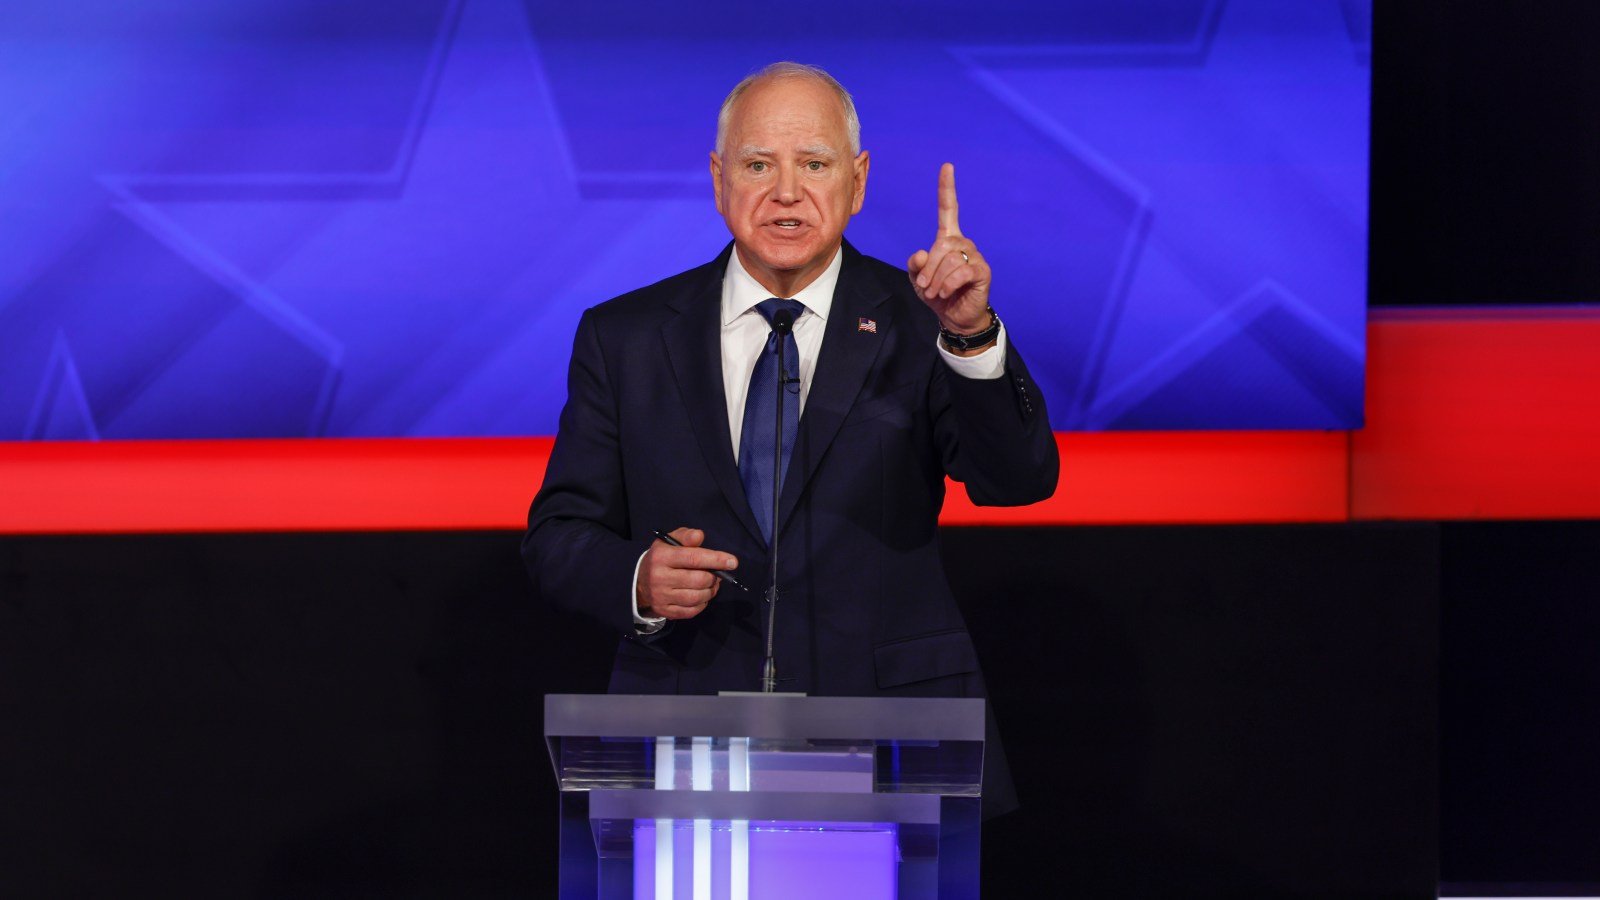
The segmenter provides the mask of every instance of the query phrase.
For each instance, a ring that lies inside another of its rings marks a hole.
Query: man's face
[[[711,167],[717,206],[735,240],[742,264],[763,286],[786,298],[807,285],[830,263],[850,216],[861,210],[869,162],[866,151],[851,159],[849,136],[842,105],[830,86],[811,78],[791,77],[766,80],[752,85],[736,102],[728,125],[722,154],[711,153]]]

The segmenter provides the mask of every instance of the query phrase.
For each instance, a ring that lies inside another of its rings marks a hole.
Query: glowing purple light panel
[[[749,823],[747,853],[741,866],[734,840],[735,824],[727,822],[704,822],[702,841],[709,840],[707,865],[700,867],[710,880],[696,880],[697,823],[692,821],[673,821],[671,894],[658,893],[656,876],[658,827],[654,821],[640,821],[635,828],[634,884],[636,900],[700,900],[816,900],[892,900],[897,896],[898,858],[897,829],[891,824],[841,829],[838,823],[772,822]],[[747,876],[741,885],[735,874],[743,871]]]

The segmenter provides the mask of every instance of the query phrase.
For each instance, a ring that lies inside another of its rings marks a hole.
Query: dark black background
[[[1369,302],[1376,305],[1600,303],[1600,52],[1600,4],[1585,0],[1375,0],[1374,6],[1372,143]]]
[[[988,824],[985,878],[992,896],[1028,896],[1043,858],[1082,896],[1431,896],[1435,871],[1457,891],[1517,884],[1541,893],[1600,881],[1600,778],[1600,716],[1600,522],[1507,522],[1392,525],[946,529],[947,568],[966,605],[1025,808]],[[591,626],[541,608],[524,583],[513,532],[453,533],[37,537],[0,541],[0,867],[6,892],[20,895],[397,896],[541,896],[553,881],[555,800],[538,717],[543,693],[603,690],[612,642]]]

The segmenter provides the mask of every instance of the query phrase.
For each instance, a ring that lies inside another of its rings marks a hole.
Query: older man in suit
[[[847,222],[862,207],[870,161],[849,94],[820,69],[781,62],[738,84],[723,106],[710,165],[716,203],[734,239],[714,261],[591,308],[580,321],[571,360],[569,395],[543,486],[532,506],[522,554],[540,596],[606,622],[620,637],[610,689],[630,693],[704,693],[757,688],[765,659],[769,546],[775,531],[781,562],[774,630],[778,690],[834,695],[982,696],[983,688],[973,648],[942,570],[936,524],[948,473],[979,503],[1016,506],[1049,497],[1057,481],[1058,457],[1042,398],[989,303],[990,269],[975,244],[959,231],[953,167],[939,171],[937,236],[900,269],[862,255],[842,239]],[[748,592],[718,580],[718,571],[735,574]],[[655,530],[668,531],[683,547],[653,539]],[[781,421],[775,395],[788,389]],[[792,333],[772,325],[793,316]]]

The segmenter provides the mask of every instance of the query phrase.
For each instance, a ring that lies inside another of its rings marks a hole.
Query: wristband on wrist
[[[956,352],[972,350],[982,347],[996,340],[1000,332],[1001,324],[999,317],[991,307],[985,307],[991,318],[991,322],[987,328],[972,334],[958,334],[945,329],[941,324],[940,331],[940,339],[947,348]]]

